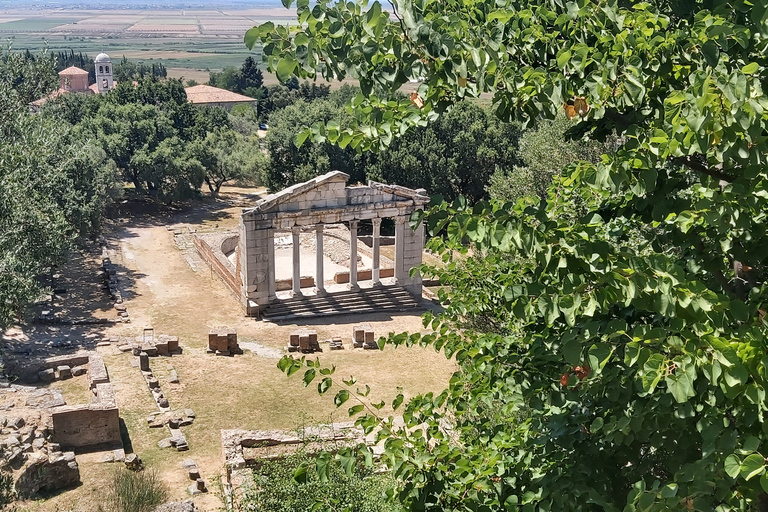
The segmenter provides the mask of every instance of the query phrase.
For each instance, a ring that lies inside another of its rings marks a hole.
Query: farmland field
[[[94,56],[103,51],[116,60],[124,56],[133,62],[162,63],[168,68],[173,68],[173,75],[198,80],[212,70],[220,70],[227,66],[240,66],[248,54],[260,61],[260,51],[251,52],[243,45],[243,37],[246,31],[255,25],[269,21],[282,24],[296,24],[296,19],[292,11],[280,8],[265,7],[245,9],[190,10],[186,9],[166,10],[22,9],[0,8],[0,40],[9,40],[14,50],[38,52],[47,47],[51,51],[72,50]]]

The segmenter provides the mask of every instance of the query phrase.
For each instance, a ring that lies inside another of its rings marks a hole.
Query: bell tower
[[[112,61],[108,55],[104,53],[101,53],[94,59],[96,83],[99,94],[103,94],[111,90],[114,86]]]

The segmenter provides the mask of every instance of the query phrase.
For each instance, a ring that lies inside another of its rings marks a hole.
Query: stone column
[[[243,305],[247,315],[256,316],[269,305],[269,282],[270,269],[274,264],[274,259],[269,257],[269,233],[273,229],[271,220],[256,218],[248,218],[253,216],[245,214],[241,220],[239,245],[238,250],[240,254],[239,263],[243,294],[242,295]]]
[[[315,274],[316,294],[319,296],[325,295],[326,291],[324,287],[324,263],[323,240],[324,224],[316,224],[316,270]]]
[[[394,266],[395,264],[394,275],[396,284],[400,285],[404,285],[405,281],[408,277],[404,267],[405,245],[405,229],[408,228],[405,216],[397,216],[395,219],[395,257]]]
[[[292,258],[293,268],[292,291],[292,296],[302,296],[300,278],[301,280],[300,267],[300,229],[297,225],[291,228],[292,234]]]
[[[358,220],[353,220],[349,222],[350,238],[350,260],[349,283],[349,290],[355,290],[359,289],[357,278],[357,236]]]
[[[373,253],[372,272],[372,286],[376,287],[381,285],[380,280],[380,236],[381,218],[372,218],[373,230],[373,234],[372,249]]]
[[[268,273],[267,277],[268,281],[268,301],[272,302],[277,299],[276,294],[275,260],[274,245],[275,229],[270,229],[268,233],[267,246],[267,256],[269,263]]]

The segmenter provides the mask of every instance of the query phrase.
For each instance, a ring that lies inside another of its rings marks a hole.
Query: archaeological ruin
[[[306,315],[338,314],[352,311],[373,311],[417,306],[422,293],[421,277],[417,272],[411,275],[411,269],[421,264],[424,241],[424,225],[412,230],[408,222],[411,214],[425,207],[430,199],[422,188],[417,190],[372,181],[363,186],[347,186],[348,175],[336,170],[303,183],[297,184],[259,200],[254,207],[243,209],[238,233],[219,234],[214,237],[196,237],[194,243],[200,254],[231,289],[237,292],[246,315],[277,319]],[[349,270],[342,276],[334,276],[334,283],[347,283],[342,287],[326,288],[323,246],[326,228],[341,224],[348,226]],[[292,240],[292,270],[289,291],[281,294],[281,281],[276,278],[275,238],[282,233],[290,233]],[[372,221],[371,268],[358,273],[358,226],[361,221]],[[381,223],[384,218],[393,218],[395,225],[393,268],[381,269]],[[301,262],[302,232],[314,233],[315,261],[314,277],[302,276]]]

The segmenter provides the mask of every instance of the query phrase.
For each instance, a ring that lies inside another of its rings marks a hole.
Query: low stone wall
[[[51,410],[53,423],[54,439],[63,447],[72,448],[121,443],[118,408],[106,401],[84,405],[70,406],[63,406]],[[103,384],[102,386],[109,386],[111,392],[111,385]]]
[[[334,282],[338,284],[349,283],[349,272],[338,272],[334,274]],[[366,270],[358,270],[357,275],[358,281],[366,281],[372,279],[372,270],[368,269]],[[380,278],[387,278],[394,277],[394,268],[380,268]]]
[[[196,234],[191,237],[194,245],[202,259],[211,266],[216,273],[224,282],[231,291],[239,298],[241,293],[241,285],[237,270],[230,260],[225,256],[224,249],[230,249],[237,246],[238,235],[235,233],[220,233],[216,234]]]
[[[292,290],[292,279],[280,279],[275,281],[275,291],[285,291]],[[310,276],[302,276],[300,279],[300,288],[311,288],[315,286],[314,277]]]

